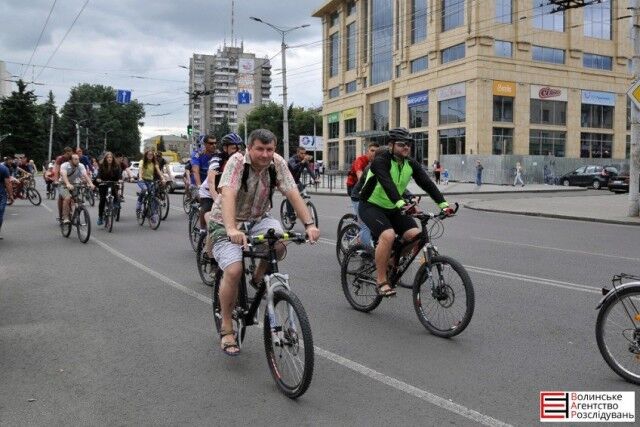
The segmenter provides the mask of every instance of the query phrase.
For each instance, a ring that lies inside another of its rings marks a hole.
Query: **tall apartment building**
[[[11,95],[11,82],[7,80],[11,80],[11,75],[6,68],[6,64],[2,61],[0,61],[0,99]]]
[[[630,61],[632,55],[627,0],[608,0],[585,7],[556,12],[548,0],[329,0],[312,15],[323,21],[323,69],[325,157],[329,169],[346,169],[369,139],[380,137],[391,127],[402,126],[410,129],[416,141],[412,149],[415,158],[429,164],[446,154],[478,154],[553,155],[561,157],[625,159],[629,149],[629,104],[625,94],[631,82]]]
[[[226,114],[232,129],[236,130],[244,118],[255,106],[269,102],[271,87],[271,66],[268,59],[256,58],[255,54],[244,52],[243,45],[239,47],[225,46],[214,55],[194,54],[190,61],[190,92],[208,90],[214,93],[202,96],[189,104],[189,122],[193,127],[194,134],[203,134],[213,132],[216,125],[222,124]]]

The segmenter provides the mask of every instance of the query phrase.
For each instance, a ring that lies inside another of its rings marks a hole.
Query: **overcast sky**
[[[81,83],[101,84],[133,91],[132,97],[142,102],[163,104],[159,106],[146,106],[145,126],[141,130],[144,138],[160,133],[185,133],[188,120],[187,96],[184,92],[188,89],[188,72],[177,65],[187,65],[193,53],[213,54],[224,42],[231,43],[231,0],[158,0],[154,2],[138,0],[90,0],[48,65],[59,69],[43,68],[87,0],[0,0],[0,60],[4,61],[10,74],[22,76],[27,80],[46,84],[29,86],[39,95],[44,96],[52,89],[59,107],[66,101],[70,88]],[[280,35],[265,25],[249,20],[250,15],[283,27],[311,24],[309,28],[294,31],[287,36],[287,44],[292,47],[312,43],[308,46],[294,48],[287,51],[289,101],[306,107],[320,106],[322,101],[321,84],[321,24],[319,18],[312,18],[311,13],[324,1],[294,0],[235,0],[235,38],[244,41],[245,52],[255,53],[259,57],[272,57],[272,100],[281,103],[281,80]],[[18,63],[28,63],[51,8],[56,3],[31,62],[34,66],[27,67]],[[171,115],[153,117],[167,113]]]

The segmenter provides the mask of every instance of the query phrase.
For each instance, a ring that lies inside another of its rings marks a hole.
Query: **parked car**
[[[608,185],[610,179],[618,175],[618,171],[615,167],[611,166],[588,165],[586,166],[582,166],[573,171],[562,176],[558,179],[559,183],[565,186],[582,186],[591,187],[595,189],[599,189]]]
[[[624,193],[629,192],[629,188],[630,176],[628,169],[623,169],[617,176],[613,177],[609,180],[608,187],[609,191],[616,193]]]
[[[139,166],[140,162],[138,161],[134,161],[130,163],[129,171],[130,169],[131,175],[132,177],[137,178],[138,176]]]
[[[184,189],[185,185],[183,179],[185,171],[185,165],[178,162],[172,162],[167,165],[169,190],[171,194],[177,189]]]

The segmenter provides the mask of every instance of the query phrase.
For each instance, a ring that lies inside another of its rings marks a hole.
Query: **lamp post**
[[[75,124],[76,132],[76,138],[77,142],[76,149],[80,148],[80,123],[82,123],[88,120],[88,119],[79,120],[71,119]]]
[[[289,137],[288,114],[287,90],[286,77],[286,50],[285,35],[290,32],[299,29],[309,27],[309,24],[305,24],[298,26],[286,28],[281,28],[256,17],[250,17],[250,19],[264,24],[270,27],[276,31],[281,35],[282,76],[283,84],[283,157],[288,160],[289,156]]]
[[[109,129],[104,131],[103,130],[104,136],[103,149],[103,153],[107,151],[107,137],[108,133],[109,133],[113,131],[113,129]]]

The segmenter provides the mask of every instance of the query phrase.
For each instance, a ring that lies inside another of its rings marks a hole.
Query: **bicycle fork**
[[[286,342],[285,337],[285,321],[278,325],[276,321],[274,298],[274,293],[276,289],[283,288],[286,290],[290,290],[288,274],[275,273],[270,275],[265,275],[265,282],[267,287],[266,296],[267,302],[266,306],[267,312],[267,316],[269,320],[269,325],[263,325],[263,327],[269,327],[271,333],[274,346],[279,347],[283,347]],[[295,322],[290,322],[289,329],[295,334],[297,334]],[[295,315],[292,305],[289,305],[289,319],[293,319]]]

